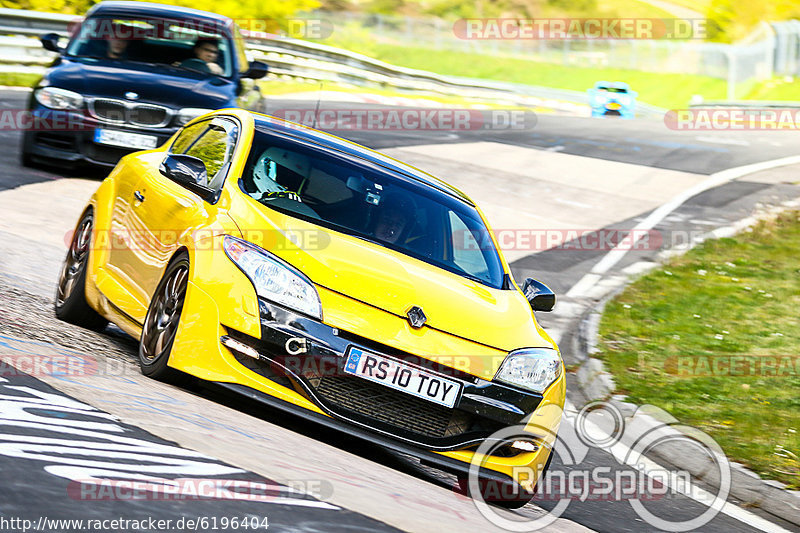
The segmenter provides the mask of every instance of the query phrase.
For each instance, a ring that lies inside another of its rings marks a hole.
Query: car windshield
[[[627,89],[622,88],[618,88],[608,87],[601,86],[600,88],[599,86],[599,90],[614,93],[628,93]]]
[[[335,152],[294,142],[257,131],[247,163],[239,183],[244,192],[264,206],[335,230],[368,240],[494,288],[502,288],[504,279],[502,264],[497,251],[479,214],[473,207],[458,199],[412,179],[400,177],[381,167],[366,161],[355,162]]]
[[[180,69],[227,77],[232,74],[231,45],[221,25],[190,21],[178,21],[105,17],[91,17],[82,22],[79,30],[68,46],[67,52],[68,56],[124,62],[134,62],[167,65]]]

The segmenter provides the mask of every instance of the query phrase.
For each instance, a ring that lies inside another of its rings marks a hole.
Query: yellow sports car
[[[178,131],[163,147],[126,155],[96,190],[78,223],[59,280],[55,307],[58,318],[96,330],[111,321],[140,341],[139,355],[142,372],[162,381],[193,376],[420,459],[465,478],[474,461],[482,481],[513,488],[507,506],[525,504],[549,461],[565,397],[564,367],[555,342],[537,325],[533,310],[550,311],[556,300],[551,290],[531,278],[518,287],[480,210],[466,195],[438,179],[374,151],[336,137],[275,118],[227,108],[197,118]],[[511,438],[497,438],[496,432],[518,424],[523,429]],[[491,451],[477,456],[476,448],[489,440]]]

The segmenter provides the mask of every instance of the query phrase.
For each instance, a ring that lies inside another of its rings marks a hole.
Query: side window
[[[178,154],[183,154],[192,144],[205,130],[208,126],[208,121],[203,121],[187,127],[183,129],[174,142],[170,150],[171,153]]]
[[[486,277],[489,270],[481,248],[487,244],[481,243],[476,237],[474,231],[469,228],[467,224],[457,213],[450,211],[449,216],[451,229],[453,261],[458,267],[466,272],[474,273],[482,277]]]
[[[221,118],[216,118],[210,121],[204,121],[185,129],[173,145],[171,152],[193,156],[203,161],[207,172],[207,183],[202,183],[215,191],[221,188],[230,165],[238,136],[238,127],[232,121]]]

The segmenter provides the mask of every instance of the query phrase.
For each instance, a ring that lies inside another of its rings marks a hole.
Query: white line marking
[[[759,516],[729,502],[725,502],[720,512],[752,527],[768,533],[790,533],[789,531]],[[638,454],[632,453],[630,448],[618,441],[605,451],[613,456],[619,463],[623,463],[625,458],[636,457],[637,464],[627,464],[647,475],[648,472],[663,472],[663,467],[646,457]],[[705,506],[715,499],[714,495],[692,484],[686,486],[679,483],[677,487],[670,488]],[[589,434],[600,435],[607,433],[588,419],[584,419],[583,427]],[[565,410],[574,412],[578,411],[570,401],[565,401]],[[657,480],[669,486],[669,479],[660,476]]]
[[[566,297],[577,298],[587,293],[598,280],[624,257],[628,250],[634,248],[636,243],[645,235],[647,231],[653,228],[673,211],[689,199],[702,192],[734,180],[746,175],[778,167],[800,163],[800,155],[783,158],[727,169],[710,175],[707,179],[680,193],[667,202],[656,209],[632,229],[632,239],[626,239],[609,252],[585,275],[567,292]]]
[[[556,197],[554,200],[557,203],[568,205],[575,207],[582,208],[593,208],[593,205],[587,204],[580,202],[569,200],[564,199]]]
[[[722,144],[742,146],[749,146],[750,142],[744,140],[738,139],[721,138],[708,136],[698,136],[694,138],[699,141],[704,142],[715,144]]]

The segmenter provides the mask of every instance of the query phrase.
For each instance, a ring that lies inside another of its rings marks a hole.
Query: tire
[[[31,135],[28,131],[23,134],[23,140],[21,144],[20,151],[20,165],[27,168],[31,168],[36,166],[31,154],[30,150],[31,140]]]
[[[102,330],[108,324],[107,320],[90,307],[87,301],[85,292],[88,260],[90,255],[91,238],[93,230],[93,212],[89,209],[81,219],[74,233],[66,256],[60,272],[55,298],[55,316],[61,320],[83,327],[97,331]]]
[[[144,375],[157,380],[182,385],[188,383],[188,375],[169,367],[168,363],[179,324],[185,299],[189,273],[189,259],[187,254],[181,253],[170,262],[153,296],[145,318],[139,345],[139,357],[140,369]]]

